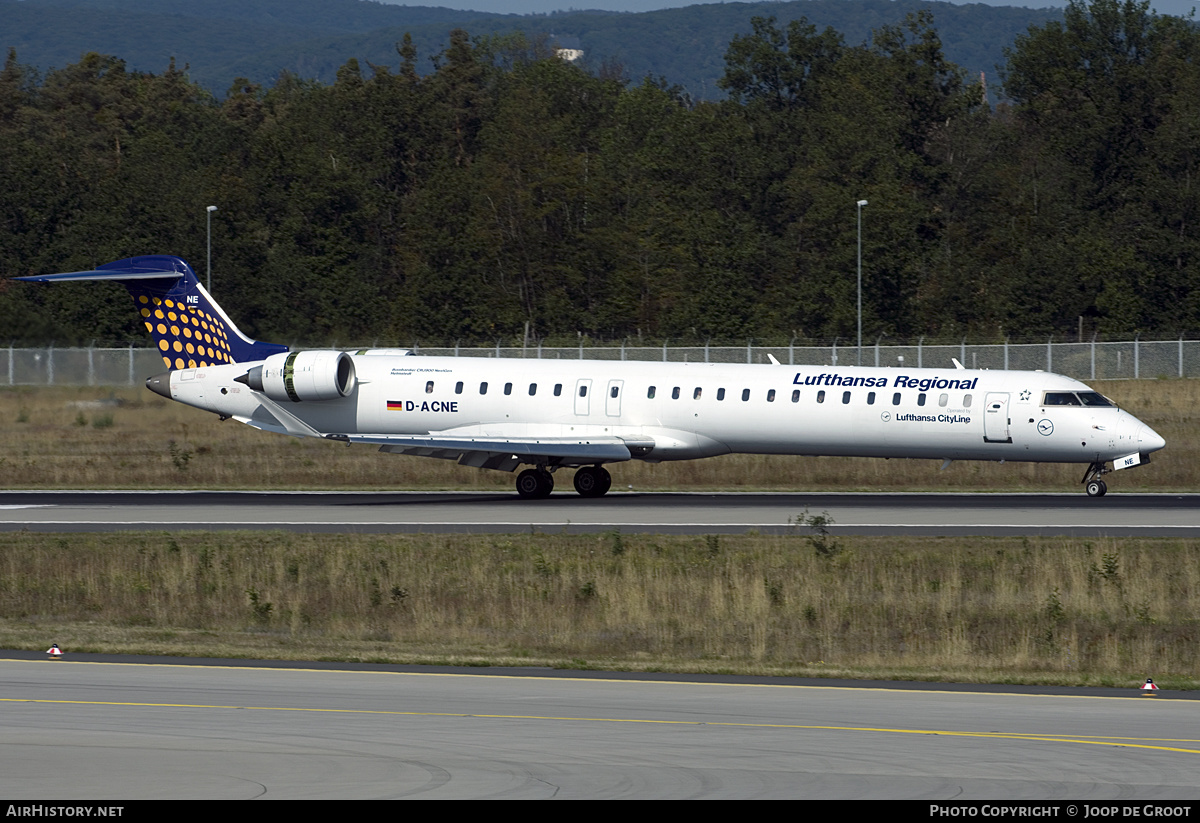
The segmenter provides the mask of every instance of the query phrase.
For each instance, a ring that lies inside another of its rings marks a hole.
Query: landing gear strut
[[[578,469],[574,477],[574,487],[581,497],[587,498],[600,497],[609,491],[612,481],[610,473],[600,465],[592,467],[582,467]]]
[[[516,482],[516,489],[519,496],[526,499],[543,499],[549,496],[553,490],[554,481],[550,472],[543,468],[539,467],[525,470],[518,475]]]
[[[1087,495],[1091,497],[1103,497],[1107,492],[1107,484],[1100,478],[1109,471],[1104,462],[1095,462],[1090,464],[1084,475],[1083,481]]]

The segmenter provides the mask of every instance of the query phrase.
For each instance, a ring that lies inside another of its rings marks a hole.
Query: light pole
[[[858,353],[857,365],[861,367],[862,339],[862,207],[868,205],[868,201],[863,199],[856,202],[857,210],[857,226],[858,230],[857,245],[857,349]]]
[[[208,266],[209,283],[207,288],[210,295],[212,292],[212,212],[217,210],[216,206],[209,206],[208,210],[209,224],[209,250],[208,259],[206,259],[206,266]],[[859,240],[859,256],[862,256],[862,240]]]

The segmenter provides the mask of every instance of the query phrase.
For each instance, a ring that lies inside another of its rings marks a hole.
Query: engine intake
[[[296,402],[327,400],[350,395],[356,387],[356,375],[353,360],[347,353],[334,351],[301,351],[280,353],[269,357],[259,366],[254,367],[237,380],[275,400]]]

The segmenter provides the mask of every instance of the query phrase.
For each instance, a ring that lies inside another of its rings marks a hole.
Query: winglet
[[[125,286],[133,298],[147,330],[153,337],[168,369],[193,368],[232,362],[261,361],[270,355],[289,350],[286,346],[255,341],[243,334],[201,285],[189,265],[179,257],[164,255],[149,255],[123,259],[100,266],[94,270],[13,278],[30,282],[69,282],[91,280],[118,282]]]

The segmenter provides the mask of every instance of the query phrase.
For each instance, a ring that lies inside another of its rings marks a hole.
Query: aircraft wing
[[[353,443],[378,443],[382,452],[455,460],[463,465],[511,471],[523,463],[571,466],[626,461],[637,454],[645,453],[654,442],[632,441],[618,437],[565,438],[450,437],[434,435],[327,435],[328,438]]]

